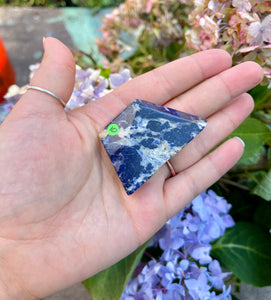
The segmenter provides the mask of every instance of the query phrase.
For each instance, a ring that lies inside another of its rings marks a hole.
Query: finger
[[[225,107],[221,110],[216,113],[209,118],[206,128],[193,140],[176,155],[170,159],[171,163],[174,167],[174,169],[177,173],[182,171],[192,165],[199,160],[209,152],[217,145],[229,136],[243,121],[251,112],[254,106],[254,102],[252,98],[249,94],[243,94],[237,98],[233,100]]]
[[[181,209],[187,205],[190,201],[213,184],[229,170],[235,165],[242,155],[243,151],[243,143],[237,138],[232,138],[226,142],[188,169],[169,179],[165,183],[164,188],[164,192],[168,218],[176,214]]]
[[[251,62],[246,62],[220,73],[198,85],[192,89],[170,101],[165,105],[175,109],[206,118],[207,117],[223,107],[227,102],[236,97],[249,90],[262,81],[263,75],[262,68],[257,63]]]
[[[66,103],[69,99],[74,86],[75,74],[75,65],[73,57],[70,51],[66,46],[56,39],[52,38],[46,38],[44,41],[44,50],[45,52],[40,66],[31,80],[30,85],[40,87],[53,93],[62,99]],[[20,109],[34,114],[39,112],[46,113],[63,112],[63,105],[55,98],[45,93],[35,90],[29,89],[17,104],[20,104]]]
[[[128,82],[112,92],[97,101],[88,104],[79,109],[94,119],[97,126],[98,132],[102,129],[125,108],[136,99],[138,98],[162,105],[187,90],[196,85],[200,82],[225,70],[231,66],[231,58],[228,53],[222,50],[215,49],[197,53],[193,55],[179,59],[140,76]]]

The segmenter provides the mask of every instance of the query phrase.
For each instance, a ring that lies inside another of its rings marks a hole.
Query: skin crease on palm
[[[243,153],[243,143],[237,138],[230,139],[210,153],[212,149],[229,135],[253,110],[253,100],[246,92],[260,82],[263,76],[261,68],[255,63],[247,62],[232,68],[230,55],[221,50],[208,50],[177,60],[132,80],[105,96],[81,108],[65,112],[61,103],[47,94],[33,90],[28,90],[0,127],[0,299],[39,299],[54,293],[88,277],[120,260],[148,239],[171,217],[184,207],[198,194],[215,182],[236,163]],[[165,164],[139,189],[132,196],[127,196],[97,135],[107,124],[136,98],[142,99],[189,113],[208,118],[208,126],[171,161],[177,173],[176,177],[170,177],[169,168]],[[75,70],[74,60],[69,50],[56,39],[48,38],[44,40],[45,53],[40,67],[30,84],[50,90],[67,102],[73,89]]]

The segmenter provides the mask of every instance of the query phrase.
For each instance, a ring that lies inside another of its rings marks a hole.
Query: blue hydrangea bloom
[[[208,278],[209,276],[209,281],[211,282],[213,287],[217,289],[222,289],[224,285],[224,278],[231,274],[232,273],[223,273],[220,266],[219,262],[216,260],[212,260],[214,261],[211,261],[208,267],[209,271]]]
[[[219,262],[210,256],[210,252],[212,247],[210,243],[216,239],[222,236],[227,228],[234,226],[234,221],[228,213],[231,207],[224,198],[217,196],[212,190],[201,194],[197,197],[185,208],[177,214],[165,224],[153,238],[149,245],[158,248],[162,251],[161,255],[146,263],[143,269],[132,278],[126,287],[122,295],[121,300],[147,300],[151,299],[162,300],[231,300],[231,294],[230,296],[231,287],[226,288],[224,281],[230,273],[222,272]]]
[[[212,247],[209,245],[199,245],[201,246],[197,246],[192,250],[191,255],[191,257],[199,261],[200,264],[207,264],[211,262],[212,260],[212,258],[210,256],[210,251]]]
[[[126,82],[131,79],[131,77],[129,69],[123,69],[118,73],[110,74],[109,79],[111,88],[115,89]]]
[[[201,273],[197,279],[192,279],[184,280],[184,282],[188,290],[189,295],[191,295],[193,300],[204,300],[208,297],[210,296],[210,291],[209,293],[210,287],[210,285],[208,285],[208,281],[207,277],[205,273]]]

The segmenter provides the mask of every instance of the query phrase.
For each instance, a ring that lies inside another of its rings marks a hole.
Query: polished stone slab
[[[203,130],[206,125],[207,121],[201,118],[142,100],[137,99],[122,112],[100,133],[100,137],[103,144],[125,189],[128,195],[132,194],[143,184],[167,161],[178,152],[199,133]]]

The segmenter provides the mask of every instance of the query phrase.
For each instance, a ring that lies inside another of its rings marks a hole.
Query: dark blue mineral
[[[123,111],[110,123],[105,128],[100,134],[100,138],[128,195],[133,193],[143,184],[167,161],[178,152],[199,133],[206,127],[207,120],[169,108],[141,100],[137,99]]]

